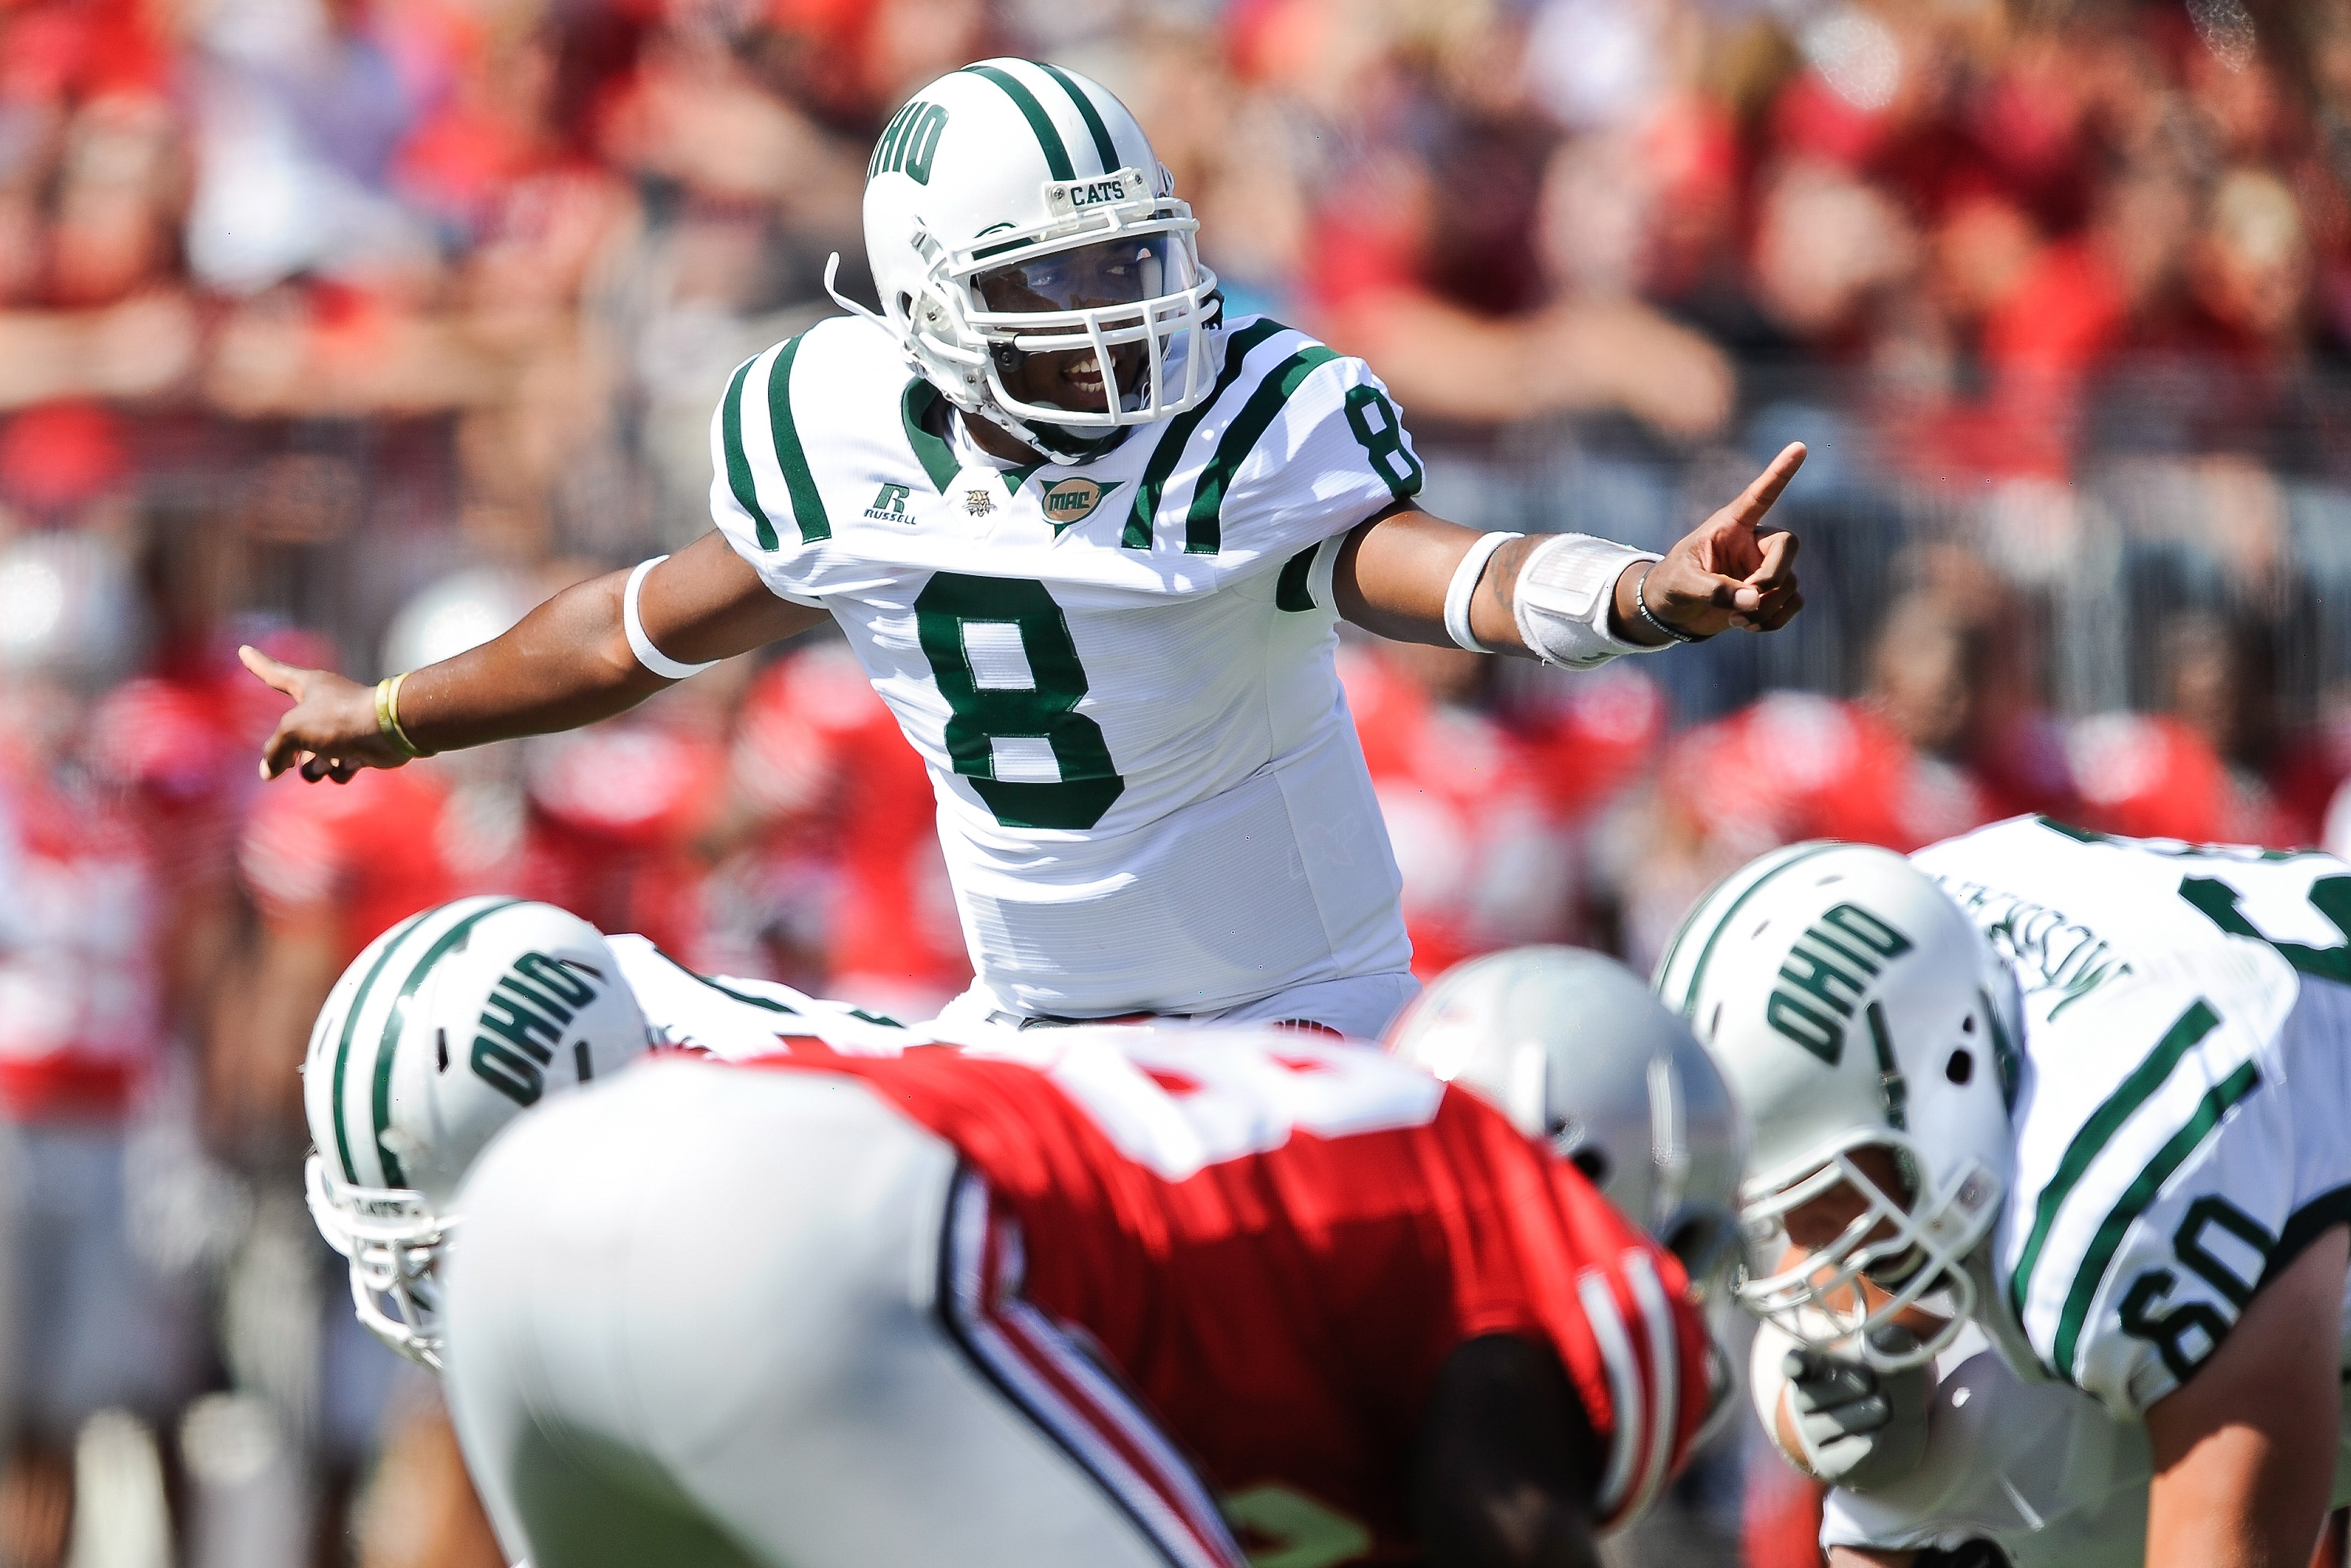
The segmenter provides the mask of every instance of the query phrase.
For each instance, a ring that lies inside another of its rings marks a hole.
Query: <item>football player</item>
[[[978,1029],[955,1051],[770,985],[703,978],[545,905],[476,898],[429,912],[383,937],[340,983],[314,1036],[305,1090],[319,1148],[309,1183],[319,1226],[350,1258],[359,1312],[394,1347],[447,1370],[471,1463],[510,1544],[544,1568],[576,1563],[1214,1563],[1238,1567],[1243,1538],[1281,1546],[1290,1562],[1341,1564],[1418,1539],[1459,1563],[1589,1563],[1593,1533],[1640,1511],[1684,1454],[1716,1387],[1679,1266],[1616,1214],[1577,1170],[1480,1103],[1374,1050],[1280,1031]],[[653,1040],[770,1054],[738,1071],[660,1061],[601,1085],[644,1051]]]
[[[1750,1120],[1754,1145],[1742,1216],[1772,1259],[1739,1293],[1770,1326],[1758,1354],[1758,1396],[1777,1440],[1817,1476],[1842,1483],[1823,1534],[1844,1563],[1907,1564],[1914,1552],[1988,1541],[2015,1562],[2145,1562],[2154,1567],[2306,1563],[2328,1507],[2351,1496],[2338,1447],[2351,1167],[2351,868],[2325,856],[2113,838],[2022,817],[1903,857],[1830,841],[1791,846],[1750,864],[1701,901],[1660,966],[1659,990],[1706,1041]]]
[[[566,591],[484,648],[369,687],[248,654],[256,674],[297,700],[265,750],[264,769],[319,779],[613,715],[701,667],[833,619],[933,775],[947,861],[977,975],[966,1010],[1019,1020],[1158,1013],[1311,1021],[1370,1039],[1414,991],[1395,868],[1332,667],[1335,624],[1582,667],[1740,627],[1777,629],[1799,610],[1792,536],[1758,528],[1803,456],[1798,444],[1661,559],[1583,535],[1480,536],[1416,508],[1424,472],[1395,406],[1369,368],[1266,318],[1230,319],[1194,244],[1196,225],[1131,113],[1101,86],[1057,67],[1003,57],[949,73],[915,94],[872,154],[863,222],[882,310],[854,306],[737,369],[712,419],[714,531],[679,552]]]
[[[303,1068],[303,1103],[313,1145],[305,1174],[311,1214],[328,1242],[347,1258],[358,1318],[395,1352],[430,1366],[439,1367],[438,1270],[455,1219],[453,1201],[459,1180],[493,1134],[545,1096],[611,1075],[655,1048],[737,1059],[776,1051],[781,1031],[827,1040],[834,1050],[893,1048],[898,1025],[768,982],[695,975],[639,935],[605,937],[581,918],[549,904],[501,896],[475,896],[439,905],[398,923],[362,950],[335,984],[312,1030]]]

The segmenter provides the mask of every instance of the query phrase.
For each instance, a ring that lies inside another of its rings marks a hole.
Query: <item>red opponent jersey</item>
[[[1416,1558],[1405,1504],[1408,1459],[1438,1370],[1456,1346],[1475,1336],[1512,1333],[1555,1349],[1608,1456],[1593,1488],[1604,1520],[1629,1520],[1680,1463],[1710,1404],[1707,1340],[1677,1262],[1641,1236],[1582,1175],[1482,1103],[1373,1049],[1280,1032],[1041,1030],[967,1051],[915,1047],[896,1057],[851,1057],[799,1039],[760,1067],[855,1074],[958,1150],[987,1199],[951,1223],[941,1301],[987,1297],[977,1331],[1013,1345],[1012,1376],[1082,1385],[1094,1370],[1051,1351],[1053,1343],[1085,1345],[1139,1396],[1159,1431],[1104,1427],[1103,1444],[1182,1448],[1240,1526],[1271,1520],[1278,1539],[1304,1516],[1354,1550],[1317,1562],[1392,1563]],[[1022,1337],[1022,1314],[1041,1314],[1058,1333]]]

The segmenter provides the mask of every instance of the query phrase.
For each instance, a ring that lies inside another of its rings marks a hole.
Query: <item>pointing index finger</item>
[[[1778,498],[1807,456],[1807,449],[1802,443],[1792,443],[1782,448],[1761,476],[1728,507],[1736,521],[1750,528],[1757,525]]]
[[[239,660],[261,681],[286,695],[298,697],[298,690],[299,672],[250,645],[241,645],[238,650]]]

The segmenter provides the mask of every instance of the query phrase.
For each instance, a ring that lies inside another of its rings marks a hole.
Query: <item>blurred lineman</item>
[[[315,1137],[313,1214],[349,1257],[360,1315],[399,1349],[445,1367],[460,1434],[509,1549],[538,1564],[1243,1563],[1242,1539],[1320,1564],[1390,1559],[1418,1542],[1461,1564],[1591,1563],[1593,1535],[1640,1512],[1678,1463],[1721,1387],[1675,1258],[1637,1233],[1579,1172],[1480,1102],[1374,1050],[1277,1030],[1101,1029],[962,1031],[958,1050],[770,985],[700,978],[549,906],[481,898],[431,911],[376,944],[339,984],[315,1035],[305,1084]],[[627,1071],[653,1040],[767,1053],[746,1068],[672,1057]]]
[[[428,752],[604,718],[704,665],[833,619],[933,775],[942,839],[977,979],[961,1006],[977,1017],[1084,1019],[1148,1012],[1311,1021],[1368,1038],[1413,992],[1395,866],[1332,664],[1339,618],[1395,638],[1536,656],[1576,668],[1738,627],[1777,629],[1799,610],[1792,536],[1757,528],[1803,456],[1792,444],[1739,497],[1659,559],[1586,536],[1480,536],[1417,509],[1423,471],[1395,407],[1367,367],[1269,319],[1225,319],[1215,277],[1198,264],[1193,221],[1132,115],[1103,89],[1061,68],[999,58],[942,77],[904,107],[874,150],[864,200],[866,241],[884,309],[826,321],[737,369],[712,421],[714,532],[677,554],[562,593],[494,643],[377,688],[248,656],[259,675],[297,700],[265,752],[264,768],[339,779]]]
[[[1775,852],[1731,877],[1696,910],[1660,968],[1660,994],[1694,1023],[1753,1123],[1743,1218],[1790,1256],[1740,1295],[1769,1323],[1758,1350],[1758,1397],[1774,1438],[1808,1470],[1852,1490],[1833,1496],[1823,1533],[1838,1563],[1910,1563],[1917,1552],[1991,1541],[2016,1563],[2146,1563],[2156,1568],[2305,1563],[2330,1504],[2351,1500],[2351,1446],[2339,1446],[2351,1155],[2351,868],[2327,856],[2112,838],[2023,817],[1900,858],[1882,850],[1815,842]]]

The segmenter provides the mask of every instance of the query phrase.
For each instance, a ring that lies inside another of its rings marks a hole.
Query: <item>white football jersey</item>
[[[787,1036],[813,1037],[847,1054],[895,1054],[910,1040],[927,1040],[928,1034],[910,1031],[895,1021],[857,1009],[843,1002],[815,998],[776,982],[729,977],[705,977],[683,967],[643,936],[625,934],[606,937],[656,1046],[692,1051],[731,1061],[775,1054]]]
[[[1408,967],[1398,874],[1333,665],[1332,561],[1347,530],[1419,489],[1422,470],[1394,405],[1368,368],[1270,319],[1245,319],[1212,337],[1221,371],[1205,404],[1135,433],[1084,466],[1003,465],[973,446],[953,411],[876,326],[841,317],[761,353],[736,371],[713,421],[713,514],[730,542],[781,598],[829,610],[934,777],[943,844],[979,984],[1008,1011],[1081,1017],[1217,1011],[1301,985]]]
[[[2025,1031],[2014,1103],[2015,1173],[1991,1249],[1991,1275],[1980,1318],[2021,1375],[2069,1381],[2127,1420],[2178,1386],[2218,1347],[2259,1284],[2351,1210],[2351,867],[2330,856],[2108,838],[2036,819],[2015,819],[1929,848],[1915,856],[2011,962],[2025,1000]]]

